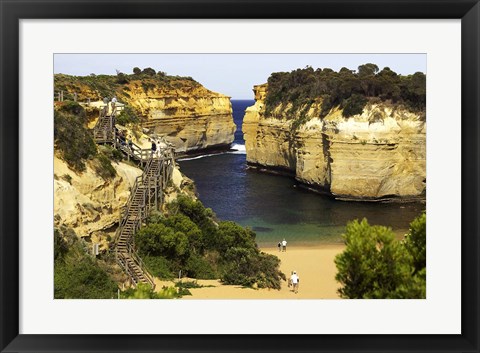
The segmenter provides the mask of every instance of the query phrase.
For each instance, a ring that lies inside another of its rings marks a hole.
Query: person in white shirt
[[[292,291],[295,291],[293,292],[298,293],[299,281],[299,277],[296,272],[297,271],[293,271],[293,275],[292,273],[290,280],[292,284]]]
[[[286,248],[287,242],[285,239],[285,237],[282,242],[282,251],[286,252]]]
[[[117,100],[115,96],[114,96],[111,101],[111,115],[114,116],[115,114],[115,108]]]

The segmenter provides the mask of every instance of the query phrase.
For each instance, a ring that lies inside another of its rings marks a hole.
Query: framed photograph
[[[176,1],[1,1],[2,26],[1,55],[1,245],[0,352],[191,352],[201,351],[370,352],[478,352],[479,264],[478,199],[480,6],[477,0],[363,1]]]

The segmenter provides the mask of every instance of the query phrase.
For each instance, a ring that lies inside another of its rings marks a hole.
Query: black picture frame
[[[260,0],[237,1],[217,0],[145,0],[141,1],[31,0],[24,1],[0,0],[2,38],[0,45],[1,80],[0,161],[0,249],[1,253],[0,270],[0,352],[241,352],[475,352],[479,352],[479,255],[478,208],[479,162],[479,106],[480,6],[478,0]],[[19,146],[19,19],[67,19],[98,19],[119,18],[123,19],[182,18],[274,18],[291,19],[326,18],[349,19],[359,18],[382,19],[461,19],[462,106],[461,135],[462,139],[461,182],[462,212],[461,217],[462,241],[461,248],[462,284],[461,335],[282,335],[281,339],[275,335],[29,335],[19,334],[19,151],[15,146]]]

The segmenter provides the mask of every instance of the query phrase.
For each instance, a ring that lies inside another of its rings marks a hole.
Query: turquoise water
[[[219,219],[234,221],[244,226],[250,227],[257,233],[257,241],[260,246],[274,246],[285,237],[289,246],[311,245],[323,243],[340,243],[347,222],[356,219],[368,218],[370,224],[377,224],[389,226],[400,236],[407,231],[409,223],[425,208],[424,204],[415,203],[405,204],[387,204],[337,201],[327,196],[316,194],[298,187],[296,181],[292,178],[267,174],[247,169],[245,150],[241,126],[244,109],[254,101],[232,101],[237,130],[233,147],[238,151],[218,155],[197,157],[179,162],[182,172],[195,181],[199,197],[206,207],[211,207]]]

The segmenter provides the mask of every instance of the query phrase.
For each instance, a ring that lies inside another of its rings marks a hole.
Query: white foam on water
[[[219,153],[215,154],[211,154],[196,156],[197,157],[181,158],[177,160],[179,161],[186,161],[199,159],[209,157],[216,156],[224,153]]]
[[[232,150],[236,150],[234,151],[227,152],[227,153],[234,154],[246,154],[246,150],[245,145],[237,144],[233,144],[231,147]]]
[[[178,161],[186,161],[199,159],[209,157],[215,156],[223,154],[246,154],[246,152],[245,145],[241,144],[233,144],[230,150],[225,152],[219,153],[209,154],[192,157],[182,158],[178,159]]]

